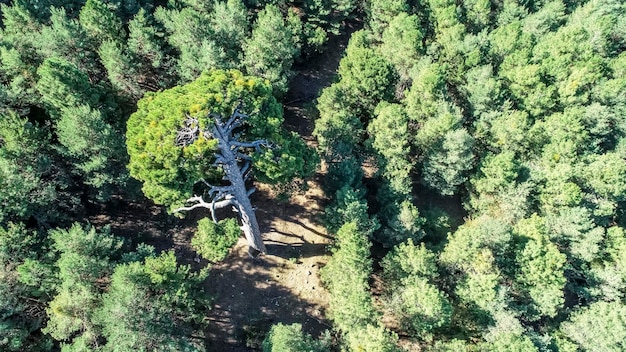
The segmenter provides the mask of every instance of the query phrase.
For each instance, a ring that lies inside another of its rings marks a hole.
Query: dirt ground
[[[213,310],[207,314],[211,326],[208,331],[209,351],[247,351],[260,347],[260,342],[273,323],[301,323],[304,331],[316,337],[331,327],[325,317],[329,296],[319,280],[319,270],[328,260],[330,238],[321,224],[321,217],[327,199],[320,187],[324,174],[320,170],[308,184],[308,189],[305,193],[293,195],[287,202],[279,202],[269,188],[260,185],[251,200],[257,208],[257,215],[268,251],[267,255],[252,259],[247,256],[245,240],[241,239],[224,261],[212,267],[206,290],[216,298]],[[324,54],[314,57],[297,69],[297,73],[290,85],[290,90],[284,100],[285,127],[300,134],[310,146],[316,146],[312,134],[315,118],[311,108],[322,89],[332,83],[350,34],[355,30],[351,28],[346,35],[332,39]]]
[[[292,197],[287,203],[277,202],[266,187],[262,187],[253,199],[268,253],[254,259],[247,257],[247,243],[242,237],[226,259],[212,267],[205,289],[215,300],[213,310],[207,313],[209,324],[208,335],[209,351],[247,351],[253,348],[258,348],[265,334],[274,323],[301,323],[305,331],[316,336],[330,327],[325,318],[325,309],[328,303],[328,294],[321,284],[319,278],[319,269],[327,260],[327,246],[329,238],[319,221],[324,199],[315,179],[306,193]]]
[[[249,351],[258,349],[266,333],[274,323],[301,323],[305,331],[317,337],[330,326],[324,315],[329,298],[319,279],[319,269],[326,263],[328,256],[327,246],[330,239],[320,221],[326,199],[318,184],[323,174],[317,174],[309,183],[308,191],[293,196],[287,201],[278,201],[267,186],[257,185],[258,189],[252,197],[252,202],[257,208],[257,215],[268,253],[252,260],[247,253],[247,244],[243,236],[223,261],[212,265],[204,287],[205,292],[213,298],[213,308],[205,313],[208,324],[206,338],[208,351]],[[121,202],[115,206],[97,210],[89,219],[96,227],[111,226],[111,233],[154,246],[157,252],[173,249],[180,264],[191,265],[196,271],[211,264],[204,260],[196,261],[197,255],[189,245],[198,219],[208,215],[201,210],[194,211],[182,220],[167,214],[164,208],[145,199],[134,202]]]

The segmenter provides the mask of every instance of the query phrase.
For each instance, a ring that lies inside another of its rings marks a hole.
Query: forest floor
[[[220,351],[247,351],[253,348],[259,348],[262,340],[273,323],[301,323],[304,331],[317,337],[331,327],[325,316],[329,296],[319,280],[319,270],[328,260],[330,238],[321,223],[321,219],[327,199],[321,188],[324,172],[320,170],[308,183],[306,191],[294,195],[286,201],[277,200],[269,188],[262,185],[252,197],[252,202],[257,208],[257,215],[269,253],[253,260],[246,255],[247,245],[242,237],[226,259],[212,267],[206,289],[208,293],[215,297],[214,308],[208,315],[210,320],[208,332],[209,350]],[[291,82],[290,89],[284,100],[285,128],[298,133],[310,146],[315,147],[316,143],[312,135],[315,116],[314,104],[322,89],[330,85],[335,77],[339,63],[353,29],[349,29],[343,36],[332,38],[325,53],[312,58],[295,69],[297,73]]]
[[[301,323],[304,331],[316,337],[331,328],[325,317],[329,296],[319,280],[319,269],[328,261],[330,237],[320,222],[327,199],[321,188],[324,172],[319,170],[309,182],[306,190],[295,194],[285,201],[279,200],[267,185],[255,185],[259,189],[251,197],[264,238],[268,253],[252,260],[247,254],[247,243],[242,237],[224,260],[211,266],[204,289],[213,299],[213,308],[207,312],[208,326],[206,333],[207,351],[245,351],[258,350],[265,335],[274,323]],[[196,271],[211,264],[203,260],[197,261],[197,256],[189,244],[198,220],[209,215],[201,210],[194,211],[181,220],[167,214],[163,208],[144,199],[134,202],[120,201],[117,205],[93,211],[89,219],[96,226],[110,225],[113,233],[152,245],[157,251],[174,250],[180,263],[191,265]],[[314,104],[322,89],[330,85],[335,77],[339,63],[351,34],[356,28],[350,27],[343,35],[331,39],[325,52],[295,67],[296,72],[284,101],[285,127],[300,134],[310,146],[315,147],[316,143],[312,135],[315,116]]]

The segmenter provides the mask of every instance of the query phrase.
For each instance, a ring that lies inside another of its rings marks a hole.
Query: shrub
[[[236,220],[231,218],[219,221],[217,224],[207,218],[202,218],[198,223],[198,229],[191,241],[192,247],[204,258],[212,262],[217,262],[223,260],[226,256],[229,250],[237,241],[240,235],[240,228]]]

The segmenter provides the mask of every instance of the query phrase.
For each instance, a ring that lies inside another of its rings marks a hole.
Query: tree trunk
[[[254,209],[249,198],[248,190],[246,189],[244,175],[240,166],[237,160],[236,152],[237,148],[233,149],[229,140],[230,135],[225,135],[224,130],[219,126],[215,126],[213,134],[218,140],[218,145],[223,161],[222,165],[227,179],[231,182],[232,188],[232,194],[235,198],[235,205],[238,211],[242,223],[241,227],[248,242],[249,246],[262,253],[267,253],[266,248],[263,242],[261,232],[256,217]]]
[[[209,131],[200,131],[198,120],[190,115],[185,121],[185,127],[178,131],[176,142],[177,146],[186,146],[195,142],[202,132],[206,138],[213,138],[217,140],[219,151],[215,153],[216,160],[215,164],[221,166],[225,173],[225,177],[231,184],[227,186],[214,186],[203,180],[206,185],[210,187],[209,192],[212,199],[211,203],[204,201],[203,196],[195,196],[188,199],[186,203],[195,203],[194,205],[181,207],[173,211],[189,211],[198,207],[209,208],[214,221],[218,222],[214,210],[232,205],[238,213],[242,223],[241,228],[248,242],[250,255],[255,256],[261,253],[266,253],[266,248],[263,242],[261,232],[249,197],[253,190],[246,189],[246,175],[251,162],[251,157],[244,152],[245,149],[253,148],[260,152],[260,146],[267,143],[261,140],[250,142],[239,142],[233,132],[236,128],[241,126],[248,116],[239,112],[238,106],[229,119],[225,123],[219,115],[208,115],[214,119],[213,129]],[[240,165],[243,160],[244,164]]]

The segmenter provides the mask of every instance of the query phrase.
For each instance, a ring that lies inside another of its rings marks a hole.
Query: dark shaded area
[[[330,39],[324,52],[311,56],[306,62],[294,65],[295,75],[290,82],[289,89],[284,98],[284,126],[287,130],[296,132],[308,142],[314,142],[312,135],[314,128],[314,121],[317,113],[314,107],[315,101],[321,93],[322,89],[331,85],[336,79],[339,64],[352,33],[362,28],[363,24],[358,22],[348,22],[342,30],[342,34]]]
[[[245,351],[258,348],[266,333],[273,324],[280,322],[285,324],[302,323],[304,331],[316,336],[330,327],[323,319],[323,307],[304,301],[276,281],[282,275],[287,275],[285,266],[272,260],[272,254],[253,259],[247,257],[233,264],[227,258],[224,264],[213,267],[208,278],[207,292],[216,299],[213,310],[208,313],[209,325],[207,333],[208,351]],[[233,252],[230,256],[241,256],[245,254],[240,250]],[[281,272],[273,277],[267,273]],[[269,251],[275,250],[268,244]],[[220,285],[211,285],[218,281]]]
[[[414,196],[415,204],[422,213],[430,211],[428,210],[443,211],[449,218],[449,231],[454,232],[461,225],[465,222],[465,218],[469,215],[463,206],[463,196],[458,193],[452,196],[443,196],[428,187],[419,185],[414,188]],[[437,242],[441,240],[445,240],[445,235],[443,239],[435,233],[427,233],[429,241]]]
[[[195,264],[191,267],[197,270],[199,266],[194,262],[195,252],[190,248],[189,244],[196,227],[197,220],[205,216],[199,212],[194,212],[182,220],[166,212],[165,207],[157,205],[147,198],[141,198],[134,201],[129,201],[121,199],[116,199],[103,205],[94,203],[91,208],[87,209],[87,220],[96,227],[110,226],[112,234],[123,237],[131,241],[133,246],[142,243],[154,246],[156,253],[173,249],[180,264]]]

